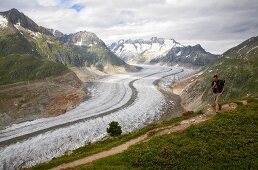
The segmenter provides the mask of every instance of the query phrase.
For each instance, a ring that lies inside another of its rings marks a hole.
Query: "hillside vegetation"
[[[242,106],[235,110],[227,111],[218,114],[212,119],[202,124],[192,126],[182,133],[165,135],[152,138],[150,141],[139,144],[130,148],[123,153],[106,158],[98,160],[90,164],[75,168],[73,169],[256,169],[258,166],[258,142],[258,102],[257,99],[244,106]]]
[[[125,134],[121,136],[113,138],[108,138],[103,140],[88,144],[75,150],[70,154],[66,154],[62,156],[57,158],[53,158],[51,161],[34,166],[32,169],[37,170],[49,169],[57,166],[63,163],[67,163],[85,157],[110,149],[117,146],[129,141],[153,130],[166,127],[169,126],[174,125],[182,121],[193,117],[202,114],[202,112],[193,112],[195,113],[191,114],[174,118],[161,122],[157,123],[153,123],[144,127],[144,128],[136,130],[128,134]],[[149,133],[150,136],[154,134]]]
[[[230,49],[220,56],[220,57],[216,62],[205,69],[202,74],[194,78],[186,83],[186,86],[180,95],[182,96],[184,106],[188,106],[192,105],[200,108],[206,106],[207,104],[214,103],[214,98],[210,86],[211,86],[212,78],[215,74],[219,75],[220,79],[225,80],[225,91],[220,100],[224,102],[234,99],[258,94],[258,35],[257,37],[253,37],[247,40],[235,47]]]
[[[40,79],[51,76],[60,75],[69,72],[69,71],[65,66],[60,63],[59,64],[45,59],[41,57],[35,57],[31,55],[26,55],[12,54],[14,55],[3,56],[5,57],[0,57],[0,85],[5,84],[16,83],[14,82],[22,81]]]
[[[232,99],[246,96],[250,95],[254,95],[258,93],[258,40],[258,36],[249,39],[245,41],[237,46],[225,52],[219,60],[215,64],[211,66],[205,71],[203,75],[203,79],[206,83],[210,84],[211,77],[215,74],[217,74],[222,78],[220,79],[225,79],[226,83],[226,91],[224,101]],[[207,95],[207,91],[210,91],[210,89],[206,89],[205,96]]]
[[[82,31],[72,34],[66,35],[59,32],[60,36],[54,36],[53,30],[39,26],[31,19],[16,9],[12,9],[4,12],[0,12],[1,17],[6,20],[7,24],[0,27],[0,52],[1,64],[7,64],[8,66],[6,71],[1,71],[0,84],[5,84],[34,79],[40,79],[52,76],[59,76],[66,72],[71,72],[70,67],[88,67],[92,66],[102,71],[106,71],[106,67],[111,66],[124,68],[126,70],[131,71],[135,71],[134,67],[128,65],[109,50],[106,46],[104,42],[93,33]],[[14,54],[16,59],[18,59],[16,66],[9,66],[10,61],[14,61]],[[78,45],[78,41],[83,41],[82,45]],[[14,71],[17,76],[12,76]],[[19,67],[17,63],[22,63]],[[49,69],[49,71],[43,70],[44,69]],[[23,64],[26,68],[22,68]],[[28,73],[30,75],[24,75]]]

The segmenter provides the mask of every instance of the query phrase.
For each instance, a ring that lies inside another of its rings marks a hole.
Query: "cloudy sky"
[[[148,39],[154,36],[166,38],[173,38],[183,44],[200,44],[208,51],[215,53],[220,53],[252,36],[258,35],[258,0],[225,0],[221,1],[217,0],[0,0],[0,10],[4,11],[12,8],[16,8],[31,18],[37,23],[42,26],[59,30],[65,33],[70,33],[82,30],[90,31],[95,33],[108,44],[121,39],[135,39],[139,38]]]

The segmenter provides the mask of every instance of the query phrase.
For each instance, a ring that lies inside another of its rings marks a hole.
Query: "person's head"
[[[214,75],[213,78],[214,81],[217,81],[219,79],[218,75]]]

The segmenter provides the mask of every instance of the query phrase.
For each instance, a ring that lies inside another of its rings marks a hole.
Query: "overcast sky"
[[[4,11],[12,8],[16,8],[31,18],[37,23],[42,26],[59,30],[65,33],[71,33],[84,30],[96,33],[100,38],[104,40],[107,44],[122,39],[135,39],[139,38],[148,39],[154,36],[165,38],[173,38],[183,44],[200,44],[208,51],[214,53],[221,53],[228,49],[249,38],[258,35],[258,0],[179,0],[0,0],[0,10]]]

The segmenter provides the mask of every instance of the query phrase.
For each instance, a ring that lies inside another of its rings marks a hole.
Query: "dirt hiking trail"
[[[203,115],[198,115],[194,117],[187,119],[173,125],[154,129],[147,132],[145,134],[138,137],[134,139],[128,141],[123,144],[117,146],[110,149],[106,151],[104,151],[88,156],[72,162],[62,164],[56,167],[51,169],[52,170],[58,170],[76,167],[85,164],[92,162],[99,159],[114,155],[122,152],[126,150],[131,146],[137,144],[141,142],[145,142],[151,139],[155,136],[157,136],[178,132],[183,131],[190,126],[194,124],[198,124],[206,121],[211,118],[216,114],[213,107],[209,107]],[[222,111],[231,110],[237,108],[238,104],[234,103],[230,103],[228,104],[224,104],[221,109]],[[243,100],[242,104],[246,104],[245,100],[244,102]]]

